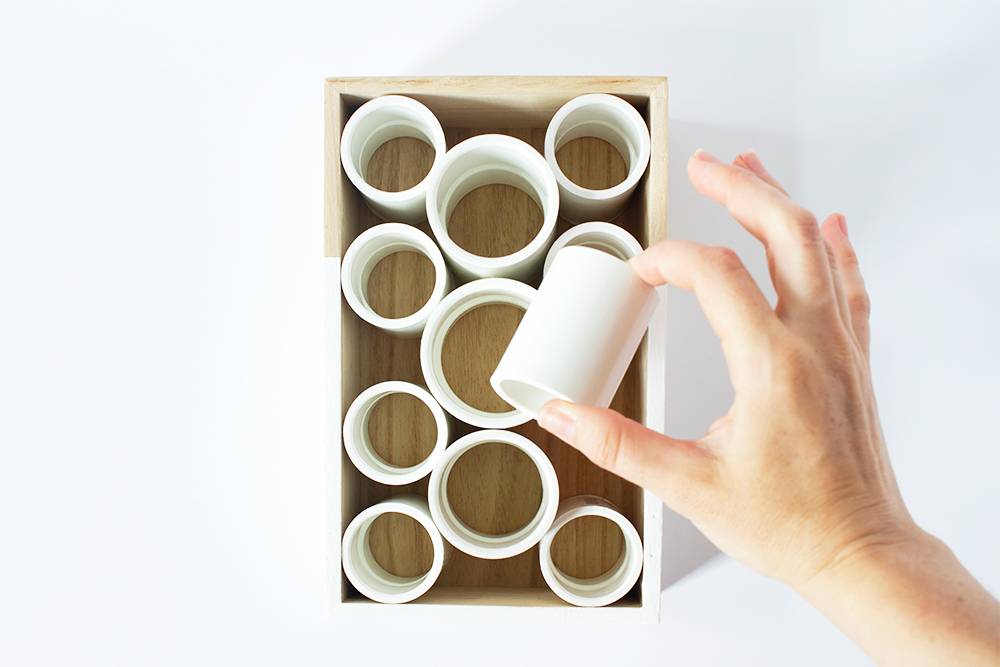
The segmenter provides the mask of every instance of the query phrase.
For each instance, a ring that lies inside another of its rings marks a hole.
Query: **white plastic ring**
[[[611,220],[621,212],[645,171],[650,157],[650,136],[645,121],[633,106],[621,98],[606,94],[588,94],[571,99],[557,111],[548,125],[544,145],[545,157],[557,180],[560,192],[560,212],[563,217],[574,222],[586,220]],[[597,190],[582,187],[569,179],[559,166],[556,157],[557,151],[568,142],[581,137],[594,137],[609,142],[628,163],[628,174],[622,182],[609,188]]]
[[[535,444],[523,436],[512,432],[499,430],[485,430],[474,432],[458,440],[446,449],[445,454],[437,468],[431,474],[428,489],[428,498],[431,513],[443,537],[460,551],[479,558],[490,559],[508,558],[527,551],[542,539],[555,517],[559,499],[559,486],[555,470],[545,453]],[[526,454],[536,466],[541,481],[542,495],[538,511],[527,525],[509,534],[499,535],[484,534],[469,527],[456,515],[449,502],[447,491],[449,476],[457,460],[472,448],[486,443],[499,443],[516,447]]]
[[[447,446],[448,436],[447,418],[441,407],[425,389],[411,383],[402,381],[386,381],[367,388],[353,401],[346,413],[343,429],[344,444],[347,454],[359,471],[374,481],[389,485],[403,485],[417,481],[430,473]],[[434,418],[436,429],[435,443],[431,452],[424,460],[412,466],[405,467],[393,465],[383,459],[374,449],[368,428],[371,412],[379,401],[392,394],[407,394],[422,402],[430,411]]]
[[[460,398],[450,386],[444,373],[442,359],[444,343],[450,329],[465,314],[479,307],[492,304],[508,304],[527,310],[536,293],[535,289],[518,281],[501,278],[487,278],[468,283],[456,289],[446,296],[430,315],[421,339],[420,350],[420,361],[426,385],[434,397],[447,412],[466,423],[482,428],[508,428],[526,423],[531,417],[515,409],[504,412],[489,412],[473,407]]]
[[[554,235],[559,206],[559,192],[555,178],[542,156],[530,145],[513,137],[495,134],[488,134],[469,138],[447,151],[440,168],[429,181],[426,201],[428,222],[449,263],[463,280],[488,277],[527,278],[538,268]],[[537,235],[524,247],[508,255],[497,257],[484,257],[465,250],[452,240],[448,232],[448,221],[458,203],[474,189],[490,184],[502,184],[512,186],[528,194],[539,206],[543,215],[542,225]]]
[[[450,280],[444,260],[439,249],[429,236],[415,227],[399,223],[385,223],[370,228],[361,234],[351,243],[343,257],[341,271],[341,284],[347,302],[356,314],[370,324],[400,336],[411,337],[420,335],[430,314],[445,295],[450,286]],[[417,252],[428,258],[433,265],[435,276],[431,294],[426,303],[414,313],[400,318],[387,318],[374,311],[367,299],[368,280],[372,271],[381,260],[390,255],[405,251]]]
[[[341,136],[341,159],[346,175],[365,198],[374,212],[382,218],[412,223],[424,221],[426,213],[425,198],[429,179],[442,160],[447,148],[444,133],[439,121],[427,107],[412,98],[396,95],[385,95],[366,102],[353,113],[346,123]],[[411,137],[426,141],[435,150],[435,158],[429,173],[417,184],[406,190],[395,192],[379,190],[368,183],[365,178],[369,162],[377,149],[388,141],[403,137]]]
[[[572,227],[557,238],[550,249],[546,258],[543,271],[547,273],[557,253],[563,248],[569,246],[585,246],[603,251],[624,261],[631,259],[642,252],[642,248],[638,241],[625,229],[615,224],[604,222],[586,222]]]
[[[364,510],[351,521],[344,533],[342,547],[342,564],[347,578],[358,591],[374,601],[385,603],[403,603],[416,599],[429,590],[439,576],[446,559],[446,546],[429,512],[428,505],[423,498],[408,495],[395,497],[381,502]],[[411,517],[423,527],[430,539],[433,554],[431,567],[425,574],[415,577],[402,577],[389,573],[375,560],[368,541],[370,528],[378,517],[388,513],[398,513]]]
[[[608,605],[620,599],[632,589],[641,574],[643,563],[643,547],[638,532],[632,524],[606,500],[595,496],[575,496],[560,503],[557,516],[550,528],[540,542],[539,561],[543,577],[553,592],[568,603],[579,606],[594,607]],[[571,576],[561,571],[553,561],[551,551],[552,541],[561,528],[570,522],[585,516],[599,516],[614,522],[620,529],[623,535],[623,551],[617,563],[607,572],[594,578],[583,579]]]

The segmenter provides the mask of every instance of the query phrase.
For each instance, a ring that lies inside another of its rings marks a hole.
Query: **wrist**
[[[898,569],[900,563],[935,559],[950,553],[944,544],[909,520],[905,520],[853,539],[838,549],[823,566],[811,576],[793,585],[800,594],[815,602],[827,592],[847,590],[872,578],[883,576],[886,572]]]

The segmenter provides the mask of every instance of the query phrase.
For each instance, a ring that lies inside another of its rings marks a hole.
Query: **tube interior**
[[[544,517],[545,509],[546,490],[543,482],[541,498],[536,512],[528,523],[514,531],[499,535],[488,534],[474,529],[466,524],[455,512],[450,502],[448,494],[448,485],[450,477],[456,463],[476,447],[487,444],[495,444],[512,447],[511,443],[501,442],[482,441],[463,453],[456,458],[449,461],[443,473],[439,491],[440,505],[443,509],[444,517],[450,528],[464,539],[478,548],[486,550],[503,548],[512,546],[520,542],[535,530]],[[539,474],[540,483],[543,477]]]
[[[642,137],[632,120],[623,110],[613,105],[601,104],[589,104],[574,109],[563,118],[556,132],[555,149],[557,150],[570,141],[583,137],[593,137],[604,140],[613,146],[627,163],[629,172],[633,170],[637,164]]]
[[[431,446],[428,450],[427,456],[411,466],[398,466],[386,460],[379,455],[372,442],[370,430],[370,421],[372,412],[380,401],[390,396],[394,392],[385,392],[373,397],[365,403],[355,425],[355,441],[361,443],[360,452],[367,463],[373,467],[392,474],[405,474],[416,470],[421,467],[434,450],[433,443],[438,436],[436,422],[434,426],[434,435]],[[405,394],[418,402],[429,412],[429,408],[416,396]]]
[[[422,584],[430,572],[414,577],[402,577],[392,574],[379,565],[371,550],[370,538],[372,525],[379,515],[375,515],[367,519],[359,529],[351,546],[354,563],[358,574],[362,579],[365,585],[382,595],[400,595],[414,590]]]
[[[630,543],[622,532],[622,551],[615,564],[607,572],[592,578],[580,578],[569,575],[562,571],[551,557],[551,550],[549,556],[553,574],[560,585],[575,595],[585,598],[598,598],[609,595],[623,586],[629,570],[628,566],[632,548]],[[562,527],[560,531],[565,529],[583,516],[575,518]]]
[[[436,204],[442,223],[446,230],[451,216],[459,202],[467,195],[477,188],[489,185],[506,185],[516,188],[531,197],[542,211],[543,219],[549,214],[544,193],[545,185],[531,167],[527,167],[517,154],[501,148],[486,147],[466,153],[451,163],[441,178],[441,184],[438,190]]]
[[[369,280],[374,269],[381,260],[396,253],[409,251],[418,253],[430,259],[425,250],[419,245],[410,239],[403,237],[386,236],[373,238],[368,244],[361,248],[360,259],[354,264],[351,278],[354,290],[359,299],[367,309],[376,312],[369,300]],[[418,312],[426,305],[426,301],[413,312]],[[435,274],[435,285],[439,279]],[[433,297],[434,289],[428,299]],[[402,318],[386,318],[390,319],[404,319]]]
[[[434,144],[433,131],[428,119],[415,110],[400,106],[378,108],[370,112],[358,121],[351,138],[350,153],[354,166],[360,175],[367,180],[366,176],[371,159],[377,149],[390,140],[403,137],[414,138],[425,142],[433,148]]]
[[[501,387],[519,409],[532,415],[537,415],[548,401],[566,398],[561,395],[532,383],[513,379],[504,379],[499,382]]]
[[[442,392],[453,404],[448,411],[453,411],[456,407],[461,411],[465,411],[484,419],[510,416],[516,409],[499,412],[489,412],[470,405],[457,394],[450,384],[444,372],[443,363],[443,354],[445,341],[454,325],[466,314],[480,307],[495,304],[508,304],[526,311],[529,305],[526,300],[513,294],[484,292],[470,294],[463,299],[453,304],[451,309],[442,320],[439,329],[434,334],[432,345],[432,371]]]

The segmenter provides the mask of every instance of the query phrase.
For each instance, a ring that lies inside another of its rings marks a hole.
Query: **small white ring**
[[[447,448],[444,456],[431,475],[428,488],[428,498],[431,515],[445,539],[460,551],[479,558],[490,559],[508,558],[527,551],[542,539],[555,517],[559,499],[559,485],[555,470],[545,453],[535,444],[523,436],[512,432],[499,430],[486,430],[474,432],[461,438]],[[449,502],[447,491],[448,480],[453,467],[460,457],[474,447],[489,443],[500,443],[515,447],[527,454],[536,467],[541,481],[542,497],[538,510],[529,523],[516,531],[503,535],[490,535],[478,532],[468,526],[456,515]]]
[[[440,575],[446,556],[446,546],[429,512],[427,502],[416,496],[398,496],[381,502],[362,511],[351,521],[344,533],[342,545],[342,564],[347,578],[356,589],[367,597],[377,602],[388,603],[403,603],[416,599],[430,589]],[[399,513],[411,517],[423,527],[430,539],[433,553],[431,567],[425,574],[415,577],[402,577],[389,573],[375,560],[368,542],[370,529],[376,518],[387,513]]]
[[[432,311],[445,295],[450,285],[450,278],[441,252],[429,236],[415,227],[399,223],[383,223],[370,228],[362,233],[351,243],[343,257],[341,271],[341,282],[344,295],[351,309],[365,321],[377,327],[401,336],[414,337],[421,333]],[[367,299],[368,282],[371,272],[380,261],[389,255],[406,251],[416,252],[428,258],[433,265],[435,276],[431,294],[426,303],[414,313],[400,318],[387,318],[374,311]]]
[[[539,561],[543,577],[553,592],[566,602],[577,606],[594,607],[608,605],[620,599],[630,591],[640,576],[643,565],[643,546],[637,531],[630,521],[614,508],[607,500],[594,496],[576,496],[563,501],[559,506],[558,513],[550,528],[540,542]],[[552,558],[551,549],[552,542],[559,530],[571,521],[586,516],[599,516],[614,522],[622,532],[624,540],[622,554],[615,566],[605,573],[593,578],[584,579],[571,576],[559,570]]]
[[[633,106],[617,96],[605,94],[587,94],[572,99],[559,109],[549,123],[544,142],[544,154],[559,186],[563,217],[572,221],[589,220],[609,220],[619,213],[646,170],[650,157],[651,147],[649,131],[643,118]],[[583,187],[569,179],[560,168],[556,156],[559,149],[568,142],[581,137],[594,137],[609,142],[628,164],[628,174],[623,181],[609,188],[596,190]]]
[[[425,389],[411,383],[402,381],[386,381],[367,388],[352,402],[345,415],[343,430],[343,440],[346,452],[357,469],[372,480],[388,485],[403,485],[417,481],[431,472],[447,446],[448,436],[447,418],[441,407]],[[374,449],[368,427],[371,413],[377,402],[392,394],[407,394],[421,401],[430,411],[434,418],[436,429],[435,443],[431,452],[425,459],[415,465],[406,467],[393,465],[383,459]]]
[[[569,246],[584,246],[601,250],[624,261],[628,260],[642,253],[642,248],[638,241],[625,229],[617,225],[606,222],[586,222],[572,227],[557,238],[550,249],[546,258],[542,274],[547,273],[557,253],[563,248]]]
[[[350,180],[366,199],[372,209],[382,218],[412,223],[424,221],[426,213],[425,197],[429,179],[441,162],[447,148],[444,132],[438,120],[426,106],[411,98],[398,95],[385,95],[370,100],[359,107],[349,118],[341,135],[340,153],[344,171]],[[371,158],[377,149],[388,141],[403,137],[411,137],[426,141],[435,151],[434,161],[428,174],[417,184],[406,190],[395,192],[379,190],[368,183],[364,176]]]
[[[527,278],[541,264],[544,254],[554,235],[559,206],[559,190],[554,176],[543,157],[531,145],[507,135],[487,134],[470,138],[455,146],[446,153],[439,169],[429,181],[426,200],[427,218],[432,231],[444,254],[460,277],[466,280],[489,277]],[[503,184],[515,187],[531,197],[541,209],[543,216],[542,228],[526,246],[510,254],[498,257],[483,257],[461,248],[448,234],[448,221],[457,204],[475,188],[492,184]]]
[[[473,407],[461,399],[449,385],[442,366],[443,345],[450,329],[463,315],[479,307],[492,304],[509,304],[527,310],[536,293],[535,289],[518,281],[502,278],[487,278],[470,282],[454,290],[441,301],[429,317],[421,339],[420,350],[420,361],[426,385],[434,397],[447,412],[466,423],[482,428],[508,428],[526,423],[531,417],[516,409],[504,412],[489,412]]]

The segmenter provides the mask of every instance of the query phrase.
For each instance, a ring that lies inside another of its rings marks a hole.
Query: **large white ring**
[[[555,517],[559,499],[559,486],[555,470],[545,453],[535,444],[523,436],[512,432],[499,430],[486,430],[474,432],[458,440],[447,448],[444,456],[431,475],[428,488],[428,498],[431,515],[445,539],[456,548],[472,556],[487,559],[498,559],[507,558],[527,551],[542,539]],[[460,457],[474,447],[489,443],[499,443],[514,446],[527,454],[537,468],[541,482],[542,496],[538,510],[530,522],[516,531],[503,535],[490,535],[478,532],[468,526],[456,515],[449,502],[447,492],[448,480],[453,467]]]
[[[606,94],[587,94],[573,99],[562,106],[552,118],[547,128],[544,145],[545,158],[555,176],[560,192],[560,212],[563,217],[574,222],[586,220],[611,220],[621,212],[645,171],[649,161],[651,148],[649,131],[643,118],[633,106],[621,98]],[[625,180],[610,188],[597,190],[582,187],[569,179],[559,166],[556,157],[557,151],[568,142],[581,137],[595,137],[611,143],[627,162],[629,170]]]
[[[455,417],[469,424],[482,428],[508,428],[526,423],[531,417],[516,409],[505,412],[489,412],[473,407],[461,399],[448,384],[442,365],[442,354],[445,339],[450,329],[462,316],[478,307],[491,304],[509,304],[527,310],[537,291],[526,284],[513,280],[501,278],[487,278],[468,283],[454,290],[441,301],[429,317],[421,339],[420,350],[421,367],[428,389],[446,411]]]
[[[543,273],[547,273],[557,253],[566,246],[585,246],[603,251],[624,261],[628,260],[642,253],[642,248],[638,241],[627,231],[620,226],[605,222],[586,222],[572,227],[557,238],[549,250],[544,264]]]
[[[402,381],[387,381],[372,386],[366,389],[352,402],[345,415],[343,430],[344,446],[349,457],[359,471],[374,481],[389,485],[403,485],[417,481],[431,472],[447,446],[448,436],[447,418],[441,407],[425,389],[411,383]],[[368,427],[370,414],[378,401],[392,394],[407,394],[421,401],[430,411],[434,418],[436,429],[435,443],[431,452],[424,460],[412,466],[405,467],[392,465],[383,459],[374,449]]]
[[[429,512],[427,502],[422,498],[415,496],[398,496],[366,508],[350,522],[343,535],[342,564],[347,578],[358,591],[374,601],[385,603],[404,603],[417,598],[429,590],[439,576],[446,558],[446,546]],[[430,538],[433,554],[431,567],[425,574],[415,577],[401,577],[388,572],[378,564],[373,555],[368,541],[369,531],[376,518],[385,513],[400,513],[413,518],[424,528]]]
[[[370,100],[357,109],[349,118],[342,132],[340,149],[343,168],[349,179],[365,198],[371,208],[383,219],[412,223],[424,221],[426,213],[425,198],[429,179],[439,165],[447,149],[444,133],[439,121],[427,107],[412,98],[398,95],[385,95]],[[429,173],[417,184],[406,190],[395,192],[379,190],[368,183],[365,178],[369,161],[377,149],[388,141],[403,137],[412,137],[426,141],[435,150],[435,158]]]
[[[579,606],[593,607],[608,605],[618,600],[630,591],[640,576],[643,565],[643,546],[637,531],[630,521],[614,508],[607,500],[594,496],[575,496],[560,503],[557,516],[540,543],[539,561],[543,577],[553,592],[568,603]],[[584,579],[571,576],[559,570],[552,559],[551,550],[552,541],[561,528],[570,522],[585,516],[598,516],[611,520],[620,528],[624,539],[622,554],[617,563],[608,572],[593,578]]]
[[[349,305],[356,314],[368,323],[397,335],[411,337],[419,335],[432,311],[445,295],[450,285],[450,278],[441,252],[429,236],[415,227],[399,223],[384,223],[370,228],[362,233],[351,243],[343,257],[341,271],[342,290]],[[372,271],[381,260],[390,255],[405,251],[414,251],[428,258],[434,267],[435,278],[431,294],[426,303],[414,313],[400,318],[387,318],[374,311],[367,299],[368,280]]]
[[[556,180],[543,157],[527,143],[506,135],[488,134],[470,138],[455,146],[446,153],[440,168],[429,181],[426,200],[427,218],[431,229],[445,256],[458,275],[465,280],[488,277],[527,278],[538,268],[554,235],[559,206],[559,191]],[[543,223],[537,235],[524,247],[508,255],[497,257],[484,257],[465,250],[452,240],[448,232],[448,221],[457,204],[475,188],[493,184],[510,185],[528,194],[539,206],[543,215]]]

